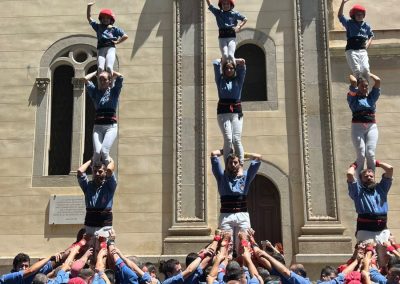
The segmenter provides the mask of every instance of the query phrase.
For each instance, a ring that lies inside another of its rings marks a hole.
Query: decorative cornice
[[[175,174],[176,184],[175,182],[176,190],[176,217],[177,221],[184,221],[185,218],[182,217],[182,146],[182,80],[182,52],[181,29],[181,23],[180,0],[176,1],[176,33],[175,35],[176,41],[176,96],[175,100],[176,106],[175,112],[176,134],[176,147],[175,152],[176,158],[175,165],[176,169]]]
[[[204,35],[203,2],[199,1],[199,9],[196,9],[200,14],[199,23],[200,29],[195,36],[199,41],[200,49],[200,64],[192,68],[199,68],[200,80],[200,102],[197,104],[197,97],[194,103],[196,110],[194,114],[195,128],[197,129],[196,136],[199,135],[196,141],[196,152],[193,163],[196,163],[196,181],[194,185],[196,194],[194,206],[199,207],[198,215],[194,216],[185,216],[183,210],[182,189],[183,191],[182,181],[184,172],[183,165],[183,141],[184,137],[183,128],[183,83],[183,60],[182,25],[187,23],[182,23],[182,4],[184,0],[177,0],[175,5],[176,9],[176,25],[175,34],[176,71],[175,117],[175,182],[176,198],[175,202],[176,206],[175,219],[176,223],[199,222],[206,222],[206,198],[205,145],[205,108],[206,104],[204,96]]]
[[[325,149],[324,149],[326,160],[326,165],[325,169],[327,172],[327,187],[328,185],[327,197],[330,202],[327,203],[329,215],[325,216],[324,220],[338,220],[337,203],[336,193],[335,172],[333,145],[332,125],[331,108],[331,99],[330,76],[329,77],[330,70],[329,47],[328,43],[329,39],[328,34],[326,0],[320,0],[320,12],[321,20],[322,52],[324,52],[323,61],[323,88],[324,86],[323,95],[323,105],[326,111],[326,119],[322,119],[325,123],[322,128],[322,130],[326,138]]]
[[[310,158],[308,121],[306,92],[305,73],[304,48],[303,39],[302,0],[296,0],[297,29],[299,73],[300,104],[301,130],[303,157],[304,179],[304,184],[305,192],[307,221],[338,221],[335,179],[333,151],[332,131],[331,120],[329,74],[329,52],[327,46],[326,14],[325,0],[319,0],[320,6],[318,10],[321,21],[321,26],[319,30],[321,34],[317,35],[322,39],[322,47],[318,49],[324,53],[324,57],[320,72],[322,71],[323,91],[324,96],[321,101],[323,109],[326,109],[326,118],[322,119],[324,123],[321,130],[326,142],[323,154],[326,162],[325,169],[328,171],[326,175],[328,179],[326,193],[326,198],[330,198],[327,203],[329,207],[327,215],[315,215],[313,211],[313,196],[311,188],[311,179]]]
[[[298,47],[299,79],[300,105],[301,131],[302,145],[303,155],[304,177],[304,182],[306,202],[307,219],[310,219],[310,215],[312,211],[311,195],[310,168],[309,143],[308,132],[307,115],[307,111],[305,93],[305,84],[304,61],[304,51],[302,29],[301,6],[300,4],[301,0],[296,0],[296,8],[297,30]]]

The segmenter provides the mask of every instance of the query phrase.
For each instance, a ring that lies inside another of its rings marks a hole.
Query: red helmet
[[[229,0],[230,4],[232,8],[233,9],[235,5],[235,4],[234,0]],[[222,8],[222,4],[223,0],[219,0],[218,5],[221,10]]]
[[[362,6],[357,4],[353,6],[349,12],[350,17],[354,19],[356,12],[362,12],[364,14],[364,18],[366,14],[366,9]]]
[[[111,24],[114,24],[115,20],[115,16],[111,9],[102,9],[100,12],[98,17],[101,22],[101,17],[106,15],[110,17],[111,17]]]

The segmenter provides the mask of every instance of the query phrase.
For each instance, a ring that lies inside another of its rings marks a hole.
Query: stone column
[[[79,167],[82,163],[82,160],[84,148],[84,136],[85,130],[84,128],[85,106],[83,94],[84,90],[84,82],[82,79],[83,75],[81,78],[72,78],[73,90],[73,113],[72,136],[71,163],[71,170],[70,174],[74,174]]]
[[[300,91],[299,105],[303,164],[303,175],[305,210],[305,223],[302,229],[302,234],[299,238],[299,252],[296,256],[296,261],[305,263],[312,262],[316,255],[335,254],[338,261],[351,251],[351,237],[343,236],[344,228],[340,222],[337,204],[332,131],[331,108],[330,69],[328,42],[326,0],[314,0],[306,1],[296,0],[297,29]],[[331,262],[336,262],[330,257]],[[331,247],[335,247],[334,252]]]
[[[206,138],[204,84],[204,32],[203,9],[204,1],[192,0],[175,0],[174,5],[174,84],[174,174],[173,219],[172,226],[169,230],[169,236],[165,240],[164,254],[171,254],[187,253],[189,251],[194,251],[210,240],[210,230],[207,225],[206,186],[205,148]]]

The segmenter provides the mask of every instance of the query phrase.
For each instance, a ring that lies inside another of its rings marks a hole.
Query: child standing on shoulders
[[[233,10],[234,6],[234,0],[219,0],[218,5],[219,9],[211,4],[210,0],[206,0],[209,7],[207,8],[215,15],[219,31],[219,45],[222,55],[222,66],[229,59],[235,62],[234,54],[236,47],[236,33],[240,31],[247,21],[247,18],[238,12]],[[239,25],[239,21],[241,21]]]
[[[115,20],[115,16],[111,9],[103,9],[100,11],[98,19],[99,19],[100,23],[98,23],[91,18],[91,6],[95,4],[95,1],[92,2],[88,3],[87,8],[87,19],[92,27],[96,32],[98,42],[97,45],[98,52],[97,61],[98,71],[98,75],[105,70],[110,73],[111,77],[113,74],[113,66],[115,61],[116,53],[115,45],[125,41],[128,37],[123,30],[117,27],[113,26]]]
[[[346,30],[347,39],[346,52],[346,57],[348,64],[351,69],[353,74],[357,79],[362,77],[368,80],[370,71],[369,60],[367,50],[371,43],[374,35],[369,24],[364,21],[366,10],[363,6],[357,4],[353,6],[349,13],[351,19],[344,17],[343,12],[344,4],[350,0],[342,0],[342,2],[338,12],[338,18]]]

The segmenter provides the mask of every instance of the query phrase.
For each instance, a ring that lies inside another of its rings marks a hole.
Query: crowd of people
[[[85,196],[86,211],[85,226],[78,232],[76,241],[60,253],[56,253],[31,265],[29,256],[23,252],[14,257],[12,271],[0,277],[0,284],[91,284],[133,284],[216,283],[247,284],[265,283],[304,284],[311,283],[303,264],[293,263],[287,268],[282,245],[264,241],[259,245],[255,240],[255,233],[251,228],[246,199],[252,181],[256,175],[261,163],[261,155],[254,153],[246,153],[241,142],[243,119],[241,104],[241,95],[246,73],[245,59],[234,57],[236,46],[236,35],[247,21],[246,17],[234,10],[235,0],[219,0],[218,8],[206,0],[210,11],[215,15],[219,31],[219,42],[222,58],[213,62],[218,95],[217,117],[223,138],[223,149],[211,152],[212,171],[216,179],[221,201],[219,223],[219,228],[215,233],[212,242],[199,252],[192,252],[187,255],[184,269],[177,259],[171,259],[157,263],[142,262],[135,256],[126,257],[117,246],[118,240],[112,226],[113,222],[112,208],[117,182],[114,172],[115,164],[109,153],[117,134],[117,120],[116,113],[123,80],[122,75],[113,69],[115,58],[115,45],[125,41],[128,37],[123,30],[114,26],[115,16],[110,9],[101,9],[98,24],[91,17],[91,8],[96,2],[90,2],[87,6],[87,19],[96,32],[98,40],[98,71],[85,76],[87,94],[95,104],[96,116],[93,132],[94,153],[92,159],[84,163],[77,171],[78,182]],[[350,19],[343,15],[344,4],[350,0],[342,0],[337,16],[347,31],[346,57],[352,72],[347,100],[353,116],[351,131],[357,159],[347,170],[348,194],[354,202],[357,218],[356,234],[357,242],[351,258],[339,267],[327,266],[323,267],[317,283],[336,284],[400,283],[400,247],[387,227],[388,193],[392,183],[393,167],[387,163],[376,160],[375,156],[378,134],[375,118],[376,104],[380,94],[380,78],[370,72],[367,50],[373,38],[372,28],[364,21],[366,11],[364,7],[355,4],[350,11]],[[384,172],[380,182],[375,182],[375,169],[380,167]],[[369,79],[374,80],[374,86],[368,94]],[[249,168],[244,170],[245,159],[251,160]],[[86,173],[89,169],[93,170],[91,181]]]

